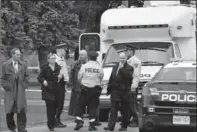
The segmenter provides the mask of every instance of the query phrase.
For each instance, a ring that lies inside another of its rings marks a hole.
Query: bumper
[[[100,99],[100,101],[99,108],[102,109],[110,109],[111,105],[110,96],[102,95],[101,95],[99,99]]]
[[[196,129],[196,117],[195,115],[189,116],[190,118],[190,123],[188,125],[182,124],[178,125],[173,123],[173,115],[159,115],[149,114],[151,115],[142,116],[144,117],[139,117],[139,127],[142,128],[146,129],[147,130],[153,130],[163,128],[181,128]],[[186,115],[181,115],[184,116],[188,116]]]

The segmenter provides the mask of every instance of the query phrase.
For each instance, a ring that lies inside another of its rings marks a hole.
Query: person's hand
[[[48,84],[46,80],[44,80],[43,84],[44,86],[48,86]]]
[[[58,76],[58,80],[61,80],[63,76],[64,75],[60,74]]]
[[[120,68],[124,67],[123,63],[120,63],[119,65],[119,69]]]

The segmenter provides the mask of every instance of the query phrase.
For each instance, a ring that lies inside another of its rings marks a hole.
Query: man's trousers
[[[17,113],[17,127],[19,131],[25,130],[26,126],[27,118],[26,119],[26,114],[25,110],[21,110],[21,112],[19,113]],[[15,130],[16,128],[15,122],[14,119],[14,112],[13,112],[6,114],[6,119],[8,128],[11,130]]]
[[[123,128],[127,128],[127,127],[129,123],[129,112],[128,114],[129,107],[129,103],[124,101],[111,101],[111,105],[110,116],[109,120],[108,125],[109,128],[114,129],[115,126],[117,121],[118,110],[120,110],[122,114],[122,126]]]
[[[64,107],[65,95],[65,83],[61,83],[61,89],[59,95],[57,99],[57,103],[56,116],[56,122],[60,122],[61,119],[60,118]]]
[[[100,92],[98,89],[94,88],[86,88],[86,90],[82,90],[80,94],[77,106],[76,113],[75,113],[77,120],[82,120],[84,112],[85,107],[87,106],[89,110],[89,119],[95,121],[97,114],[97,108],[99,104],[99,100]]]

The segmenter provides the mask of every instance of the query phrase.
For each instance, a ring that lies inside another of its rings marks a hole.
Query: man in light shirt
[[[61,88],[59,95],[60,93],[59,97],[60,97],[58,102],[59,102],[57,111],[56,112],[56,122],[55,127],[62,128],[66,127],[66,125],[64,125],[61,121],[61,117],[60,119],[63,110],[65,97],[66,88],[69,81],[69,77],[67,64],[65,58],[65,50],[64,48],[65,44],[61,44],[56,46],[56,60],[55,60],[57,64],[61,66],[60,74],[63,76],[64,80],[65,81],[61,83],[62,89]]]
[[[137,95],[136,94],[138,93],[136,93],[139,83],[140,79],[141,67],[141,62],[135,54],[135,49],[136,49],[135,47],[130,45],[126,45],[126,51],[128,58],[127,63],[133,67],[134,69],[133,78],[133,82],[131,86],[132,96],[133,96],[133,100],[131,104],[131,109],[130,111],[131,115],[129,116],[133,116],[133,120],[130,124],[129,126],[136,126],[137,124],[137,118],[136,103],[137,105],[136,99]]]

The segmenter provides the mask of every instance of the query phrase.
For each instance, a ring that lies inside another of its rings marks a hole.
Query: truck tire
[[[100,121],[104,121],[104,122],[108,121],[109,113],[109,109],[100,109],[99,112],[99,119]]]

